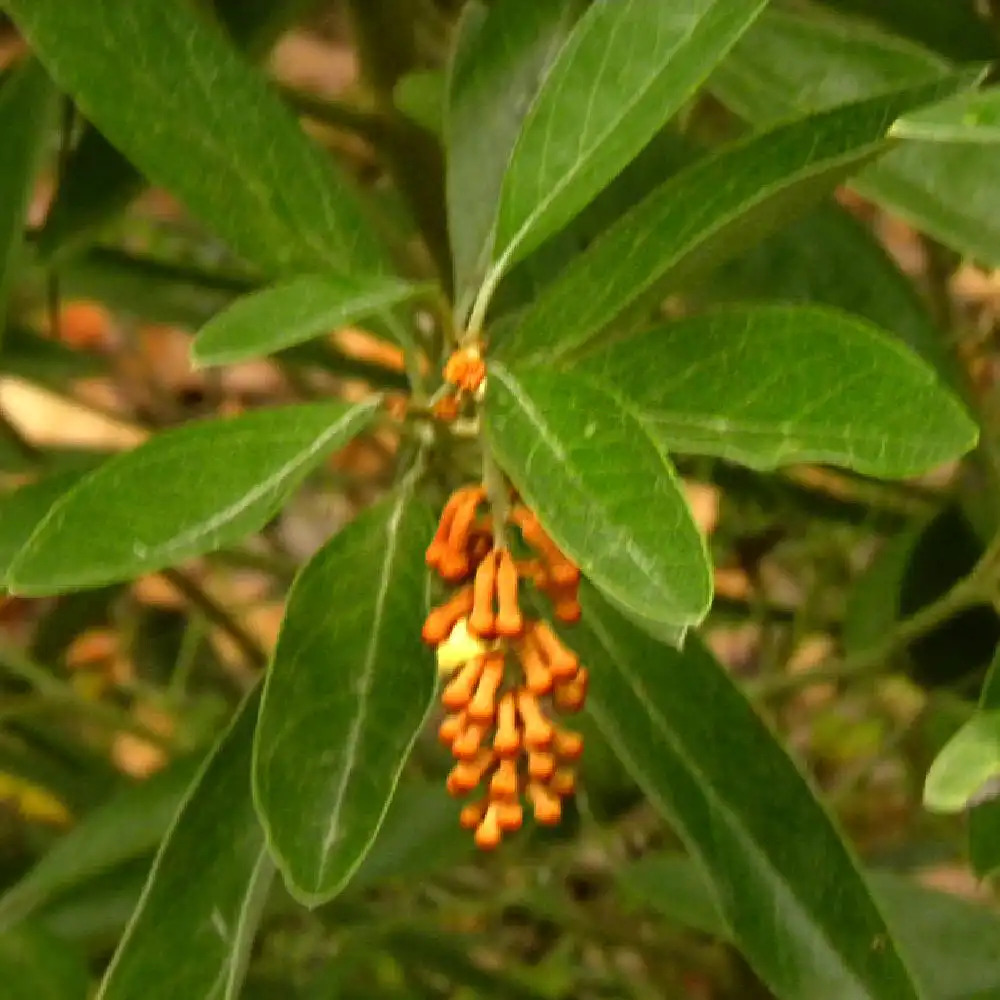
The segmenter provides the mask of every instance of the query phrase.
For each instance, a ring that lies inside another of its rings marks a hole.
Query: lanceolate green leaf
[[[833,18],[802,17],[774,8],[757,21],[709,84],[720,99],[742,117],[759,127],[792,114],[800,114],[939,77],[950,69],[947,61],[919,47],[871,29],[864,31]],[[996,158],[989,146],[907,141],[857,176],[850,186],[926,232],[961,251],[996,266],[1000,264],[1000,209],[995,181]],[[925,99],[899,111],[899,116],[933,101]]]
[[[617,397],[586,376],[538,370],[511,371],[497,364],[491,365],[485,415],[487,437],[496,459],[556,542],[607,595],[620,606],[655,624],[681,626],[698,623],[708,611],[713,585],[704,543],[693,522],[675,473],[665,451]]]
[[[525,120],[504,179],[493,256],[499,273],[570,221],[641,149],[690,96],[759,13],[767,0],[676,0],[670,3],[651,3],[646,0],[617,0],[592,4],[557,57]]]
[[[0,134],[4,153],[0,158],[0,339],[5,325],[7,306],[7,295],[13,270],[21,247],[27,209],[35,175],[52,120],[57,95],[46,73],[36,61],[29,59],[10,73],[0,88]]]
[[[234,51],[221,32],[189,4],[148,0],[101,0],[69,7],[60,0],[1,0],[0,5],[10,13],[58,84],[75,98],[84,113],[150,180],[172,190],[238,252],[267,272],[277,275],[305,271],[378,269],[382,264],[382,252],[348,183],[337,175],[255,71]]]
[[[272,408],[225,420],[198,422],[163,433],[133,451],[114,457],[53,504],[9,569],[6,583],[13,592],[24,594],[54,593],[129,579],[237,541],[262,526],[309,471],[364,428],[373,418],[378,399],[349,406],[333,403]]]
[[[992,87],[986,90],[958,96],[937,104],[911,112],[897,121],[893,127],[892,134],[902,138],[932,140],[930,141],[994,144],[1000,143],[1000,88]]]
[[[835,307],[865,318],[893,334],[932,366],[951,387],[961,388],[966,376],[913,283],[862,221],[830,200],[711,273],[703,287],[696,287],[690,297],[697,302],[747,303],[751,301],[798,302]]]
[[[969,817],[969,856],[972,867],[982,879],[995,874],[1000,867],[1000,798],[993,796],[972,808]],[[1000,654],[995,656],[983,686],[979,706],[981,712],[1000,712]]]
[[[254,783],[256,800],[271,851],[293,896],[310,906],[336,896],[359,867],[383,823],[402,768],[429,707],[435,684],[433,662],[420,641],[421,624],[427,610],[427,579],[423,555],[434,523],[429,508],[406,486],[341,530],[301,572],[290,594],[284,622],[266,684],[255,746]]]
[[[881,476],[913,476],[957,457],[974,446],[978,430],[959,403],[944,389],[931,369],[882,331],[847,314],[815,307],[763,306],[720,310],[649,330],[585,360],[578,370],[594,375],[636,415],[650,434],[666,449],[721,456],[762,470],[796,462],[826,462]]]
[[[137,909],[114,956],[96,1000],[237,1000],[253,939],[274,874],[261,829],[253,809],[250,782],[252,741],[259,700],[256,692],[248,698],[192,786],[158,854]]]
[[[242,298],[210,321],[199,333],[192,347],[193,361],[200,366],[221,365],[262,356],[310,340],[413,297],[421,289],[402,281],[377,275],[350,277],[326,276],[303,276]]]
[[[466,314],[477,285],[484,279],[490,262],[500,192],[504,174],[525,113],[582,6],[579,0],[504,0],[488,9],[478,2],[469,3],[462,14],[449,80],[446,119],[448,221],[454,260],[456,302],[461,316]]]
[[[795,121],[725,148],[679,173],[649,195],[575,260],[531,306],[508,342],[499,346],[504,357],[552,358],[563,355],[592,338],[638,299],[654,298],[680,286],[691,276],[746,248],[817,200],[865,162],[886,149],[885,134],[891,124],[905,109],[954,91],[957,82],[952,77],[946,82],[900,91]]]
[[[88,123],[69,155],[62,171],[60,182],[36,245],[46,256],[69,246],[74,247],[97,233],[101,226],[127,207],[147,184],[143,174],[111,144],[98,130]],[[285,28],[317,0],[293,0],[275,5],[268,0],[214,0],[214,12],[237,47],[253,58],[264,54]]]
[[[924,789],[924,803],[932,812],[957,813],[968,807],[979,793],[1000,778],[1000,709],[977,713],[955,733],[934,761],[928,773]]]
[[[710,880],[721,914],[751,965],[777,996],[793,1000],[916,1000],[917,991],[852,856],[802,776],[721,667],[696,639],[689,639],[683,653],[661,645],[609,607],[588,585],[582,589],[583,619],[566,634],[590,669],[589,711],[624,764],[657,809],[665,814]]]

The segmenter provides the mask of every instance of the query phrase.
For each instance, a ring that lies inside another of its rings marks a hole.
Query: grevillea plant
[[[951,321],[948,277],[963,254],[1000,266],[995,190],[997,92],[981,85],[998,18],[955,0],[910,5],[752,0],[285,0],[270,5],[229,0],[0,0],[13,40],[0,87],[0,279],[6,370],[77,397],[82,358],[39,333],[47,310],[58,334],[61,296],[102,298],[117,316],[192,330],[190,381],[127,409],[138,443],[113,455],[72,456],[25,439],[0,391],[5,491],[0,498],[0,584],[35,627],[30,644],[6,643],[0,661],[50,706],[80,710],[81,780],[66,793],[85,818],[34,865],[14,864],[0,903],[0,972],[9,954],[47,956],[45,937],[80,925],[52,910],[70,889],[129,873],[128,924],[90,945],[90,973],[39,958],[26,996],[85,997],[92,976],[101,1000],[202,1000],[249,996],[333,996],[309,976],[328,957],[346,996],[681,996],[854,1000],[1000,996],[1000,976],[947,992],[905,920],[932,903],[907,904],[866,871],[803,768],[784,748],[782,701],[820,681],[852,694],[901,666],[901,654],[953,618],[996,601],[997,442],[976,368],[864,224],[878,212],[906,218],[943,325]],[[632,917],[557,905],[537,892],[583,842],[607,860],[631,842],[683,848],[672,862],[631,873],[639,899],[718,939],[728,963],[668,982],[658,946]],[[128,612],[153,580],[170,587],[188,624],[163,673],[119,683],[95,703],[39,660],[100,659],[88,630],[97,620],[120,668],[147,632]],[[490,931],[454,902],[473,884],[476,906],[529,913],[624,954],[579,974],[594,948],[568,946],[530,981],[497,961],[480,963],[457,929]],[[928,804],[953,811],[977,802],[973,850],[981,872],[1000,864],[989,782],[997,769],[995,697],[932,770]],[[286,30],[332,7],[361,68],[350,96],[331,100],[270,83],[263,58]],[[909,604],[904,579],[930,522],[945,510],[969,524],[971,559]],[[90,808],[110,782],[102,736],[109,728],[155,741],[172,768]],[[771,536],[815,535],[827,554],[790,572],[793,608],[774,609],[758,568]],[[738,677],[711,652],[715,627],[734,612],[773,640],[771,669]],[[248,630],[240,605],[205,583],[251,571],[283,620],[271,646]],[[896,560],[860,581],[843,628],[841,593],[866,545],[839,530],[890,534],[909,517]],[[700,481],[737,498],[747,529],[693,516],[689,496]],[[308,545],[288,542],[300,505],[336,495],[339,505]],[[173,194],[183,226],[128,209],[150,184]],[[808,672],[785,670],[801,634],[822,628],[827,660]],[[230,369],[268,372],[263,396],[227,389]],[[132,352],[102,341],[112,385],[127,381]],[[441,859],[476,873],[432,888]],[[203,662],[204,636],[219,633],[234,652]],[[306,955],[287,979],[269,979],[278,955]],[[173,722],[159,731],[131,709],[143,701]],[[646,833],[619,836],[622,817],[639,815]],[[427,891],[386,891],[415,872]],[[835,589],[813,567],[843,562]],[[621,984],[638,954],[646,985]]]

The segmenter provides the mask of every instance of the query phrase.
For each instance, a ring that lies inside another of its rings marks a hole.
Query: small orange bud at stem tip
[[[550,780],[556,771],[556,759],[552,753],[537,751],[529,754],[528,769],[529,776],[534,780],[546,782]]]
[[[490,782],[490,797],[497,799],[513,799],[517,797],[519,789],[519,782],[516,762],[512,759],[503,759],[499,764]]]
[[[466,794],[477,786],[493,761],[493,755],[487,750],[481,750],[474,760],[460,761],[455,765],[449,774],[446,785],[448,792],[453,795],[458,796]]]
[[[565,680],[576,675],[579,667],[579,662],[577,656],[563,645],[549,626],[544,622],[537,622],[532,631],[533,640],[537,643],[543,657],[548,665],[554,679],[558,680]]]
[[[452,752],[454,757],[461,760],[472,760],[477,757],[485,732],[485,726],[476,724],[471,724],[458,734],[452,743]]]
[[[580,710],[585,702],[588,683],[588,671],[584,668],[580,668],[575,678],[557,685],[554,689],[553,699],[557,708],[566,712],[575,712]]]
[[[467,717],[465,712],[459,712],[447,716],[440,725],[438,732],[439,738],[442,743],[450,747],[458,735],[466,728],[467,722]]]
[[[498,803],[491,803],[487,809],[484,818],[476,830],[474,837],[476,845],[482,850],[492,850],[498,846],[502,838],[502,831],[499,819],[500,808]]]

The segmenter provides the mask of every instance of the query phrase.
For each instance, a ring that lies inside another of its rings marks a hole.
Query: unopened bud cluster
[[[447,715],[438,732],[456,760],[448,779],[449,793],[462,797],[481,787],[481,797],[462,808],[461,825],[474,831],[477,845],[487,850],[497,846],[505,833],[521,827],[525,800],[538,823],[548,826],[560,822],[563,798],[575,791],[575,763],[584,748],[581,736],[553,722],[549,712],[576,712],[584,705],[588,673],[546,622],[527,616],[521,606],[522,589],[527,582],[551,600],[554,619],[569,623],[579,620],[579,571],[547,535],[532,512],[518,503],[512,507],[503,531],[496,532],[492,517],[486,512],[486,491],[478,485],[458,489],[447,502],[427,554],[428,565],[457,589],[446,602],[432,611],[423,627],[423,639],[438,650],[439,667],[451,677],[441,696]],[[516,558],[506,544],[508,528],[513,529],[525,558]]]

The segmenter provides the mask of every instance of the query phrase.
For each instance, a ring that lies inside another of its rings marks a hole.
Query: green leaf
[[[183,761],[146,781],[127,787],[91,812],[45,854],[30,872],[0,897],[0,926],[7,927],[31,915],[70,889],[98,875],[151,852],[164,836],[195,773],[193,762]]]
[[[943,813],[956,813],[968,808],[974,798],[1000,775],[1000,709],[984,712],[977,712],[949,741],[935,759],[927,775],[923,796],[925,806],[931,811]]]
[[[512,371],[497,363],[490,367],[484,426],[497,461],[561,549],[618,605],[637,616],[662,625],[683,626],[700,622],[711,603],[712,579],[705,544],[693,522],[676,475],[665,452],[634,414],[592,379],[574,374],[539,370]]]
[[[372,275],[349,277],[326,275],[300,277],[241,298],[202,328],[192,346],[193,362],[199,366],[223,365],[263,356],[304,342],[365,318],[373,313],[408,300],[421,291],[419,287],[395,279]]]
[[[1000,870],[1000,799],[993,797],[972,807],[969,816],[969,854],[971,866],[980,878],[987,878]],[[980,712],[1000,711],[1000,654],[995,654],[994,659],[983,685],[979,706]]]
[[[716,455],[762,470],[798,462],[825,462],[874,475],[902,477],[924,472],[971,449],[978,436],[976,425],[925,364],[882,331],[845,313],[813,307],[763,306],[720,310],[649,330],[586,359],[578,369],[595,377],[639,418],[647,432],[667,450]]]
[[[706,279],[705,288],[695,289],[692,299],[700,303],[744,303],[752,301],[806,302],[834,307],[862,316],[891,333],[933,366],[950,387],[962,386],[964,376],[914,286],[864,223],[831,200],[768,238],[738,258],[726,262]]]
[[[399,80],[393,91],[393,103],[397,110],[438,138],[443,140],[446,97],[446,77],[439,69],[411,72]]]
[[[552,62],[569,33],[582,4],[577,0],[504,0],[486,9],[480,2],[469,3],[463,11],[449,75],[445,127],[448,160],[447,179],[448,222],[453,252],[456,302],[459,315],[464,316],[489,266],[503,176],[525,115]]]
[[[45,72],[35,60],[29,59],[7,76],[0,87],[0,134],[3,138],[4,155],[0,160],[0,339],[3,333],[6,318],[8,290],[21,247],[26,216],[36,174],[52,120],[57,94]]]
[[[401,771],[426,714],[435,687],[434,668],[419,635],[428,605],[423,555],[434,522],[429,508],[405,487],[343,528],[301,571],[289,596],[286,614],[266,683],[255,746],[254,783],[256,800],[271,851],[291,893],[305,905],[317,905],[337,895],[358,869],[382,825]]]
[[[721,914],[751,965],[775,994],[788,1000],[900,1000],[919,996],[852,856],[801,774],[722,668],[696,639],[690,639],[682,652],[660,645],[605,604],[589,586],[582,587],[583,619],[565,634],[590,668],[589,711],[628,771],[673,826],[711,882]]]
[[[724,104],[759,128],[789,115],[799,114],[927,80],[940,79],[950,65],[936,55],[893,36],[833,18],[802,17],[773,8],[760,18],[711,80],[711,88]],[[989,146],[959,145],[930,142],[905,142],[853,179],[850,186],[921,230],[967,254],[1000,267],[1000,204],[995,180],[996,158]],[[897,116],[934,101],[928,98],[900,111]]]
[[[874,895],[907,956],[912,956],[913,969],[925,1000],[989,1000],[1000,992],[1000,917],[987,907],[918,885],[913,879],[886,871],[870,871],[868,877]],[[726,940],[730,937],[708,883],[689,858],[676,854],[650,855],[621,869],[618,881],[628,898],[647,905],[677,923]]]
[[[493,256],[497,276],[567,223],[633,159],[669,118],[678,111],[764,7],[767,0],[675,0],[667,5],[643,0],[617,0],[591,5],[556,58],[524,121],[503,181]]]
[[[238,996],[254,936],[274,873],[254,811],[250,789],[251,749],[259,699],[256,692],[248,698],[197,777],[159,851],[137,909],[114,956],[97,995],[97,1000],[234,1000]]]
[[[82,955],[62,941],[35,927],[23,925],[0,933],[0,976],[3,982],[3,993],[5,1000],[86,1000],[89,992],[88,974]]]
[[[982,91],[961,95],[909,113],[897,120],[892,129],[892,134],[900,138],[913,139],[924,139],[937,142],[977,143],[992,144],[1000,143],[1000,88],[994,87]]]
[[[88,123],[66,160],[58,187],[36,244],[40,252],[47,257],[61,250],[76,248],[98,233],[101,227],[126,208],[146,186],[146,178],[98,130]],[[251,57],[263,55],[288,25],[317,0],[296,0],[275,5],[269,0],[214,0],[214,11],[236,45]]]
[[[124,7],[113,0],[68,7],[60,0],[1,0],[7,10],[62,89],[71,94],[87,117],[154,183],[170,189],[239,253],[268,273],[279,275],[300,272],[369,270],[382,268],[383,253],[347,181],[338,175],[255,71],[232,49],[220,30],[187,3],[138,0]]]
[[[58,500],[42,520],[8,570],[7,583],[13,593],[35,595],[97,586],[151,572],[237,541],[262,527],[301,480],[331,452],[355,436],[372,420],[379,400],[374,399],[350,406],[330,403],[272,408],[229,419],[197,422],[160,434],[138,448],[111,459]]]
[[[659,299],[668,291],[683,287],[691,276],[746,248],[822,197],[860,165],[888,148],[884,136],[889,126],[905,109],[954,91],[953,80],[889,94],[798,120],[726,147],[671,178],[629,212],[571,264],[528,309],[509,341],[499,345],[502,356],[553,359],[587,342],[637,300]]]
[[[29,537],[56,501],[79,481],[81,475],[74,471],[47,476],[0,497],[0,587],[4,586],[10,565]]]

